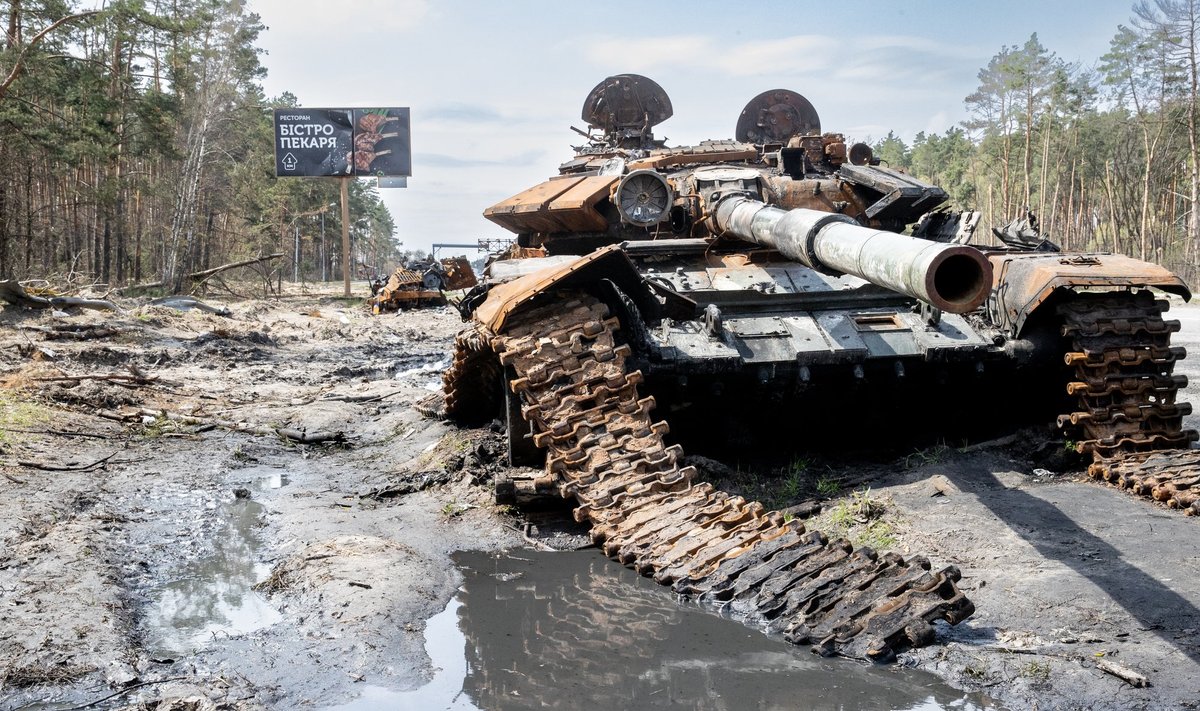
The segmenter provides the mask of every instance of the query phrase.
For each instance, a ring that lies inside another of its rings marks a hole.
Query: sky
[[[917,132],[943,132],[967,117],[962,100],[978,86],[978,71],[1006,45],[1021,45],[1036,31],[1043,46],[1065,60],[1091,68],[1104,53],[1119,24],[1128,23],[1133,0],[865,0],[836,3],[760,0],[745,11],[728,2],[526,0],[249,0],[267,28],[260,37],[266,96],[292,92],[304,107],[410,106],[414,171],[405,189],[380,189],[405,249],[428,249],[432,242],[475,243],[479,238],[512,236],[481,217],[485,208],[550,177],[582,140],[570,127],[587,128],[579,116],[586,93],[608,75],[640,73],[658,82],[671,98],[675,115],[654,130],[672,146],[733,137],[735,121],[748,100],[768,89],[789,88],[807,96],[819,113],[823,130],[843,133],[851,140],[877,140],[892,130],[909,142]]]

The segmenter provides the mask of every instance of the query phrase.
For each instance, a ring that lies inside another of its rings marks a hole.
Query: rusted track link
[[[423,415],[436,418],[451,417],[467,421],[477,419],[492,412],[498,403],[501,372],[487,339],[480,333],[474,330],[467,330],[456,335],[454,353],[450,367],[443,374],[443,397],[432,397],[417,403],[416,408]]]
[[[503,365],[516,371],[510,387],[521,396],[524,417],[534,425],[535,443],[548,449],[547,469],[558,480],[561,496],[577,500],[576,519],[592,525],[592,536],[605,553],[685,595],[727,605],[751,622],[782,633],[793,643],[814,645],[814,651],[887,661],[903,648],[928,644],[934,639],[933,621],[940,619],[955,624],[973,613],[973,604],[955,587],[960,575],[954,566],[931,572],[928,560],[920,556],[906,560],[895,554],[878,555],[868,547],[854,550],[846,540],[832,540],[761,506],[695,481],[695,469],[681,466],[682,450],[664,445],[667,423],[652,421],[653,398],[639,398],[640,373],[624,371],[628,348],[613,340],[617,322],[602,303],[586,295],[571,295],[570,300],[536,308],[512,320],[505,333],[490,340]],[[446,377],[448,397],[464,384],[465,367]],[[471,356],[466,339],[460,343],[463,362]]]
[[[1187,515],[1200,515],[1200,458],[1196,450],[1168,450],[1155,452],[1131,454],[1117,458],[1098,460],[1089,467],[1089,475],[1141,495],[1148,496],[1173,508],[1182,509]]]
[[[1161,316],[1168,308],[1167,301],[1155,300],[1149,291],[1133,293],[1083,294],[1059,307],[1063,335],[1073,338],[1073,348],[1065,357],[1066,364],[1074,367],[1075,380],[1068,384],[1068,393],[1079,398],[1080,410],[1057,418],[1061,427],[1074,427],[1083,437],[1076,445],[1079,452],[1092,452],[1094,459],[1088,474],[1193,514],[1200,513],[1200,451],[1187,448],[1199,437],[1195,430],[1184,430],[1181,420],[1192,411],[1191,404],[1177,402],[1178,391],[1187,385],[1187,377],[1173,374],[1174,363],[1185,356],[1185,349],[1170,347],[1170,335],[1180,329],[1179,321],[1166,321]]]

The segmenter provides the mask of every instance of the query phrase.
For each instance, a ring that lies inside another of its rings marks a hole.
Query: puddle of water
[[[416,367],[410,368],[396,372],[393,377],[397,380],[414,379],[423,389],[434,391],[440,390],[442,386],[441,378],[442,374],[450,365],[450,361],[447,357],[435,360],[431,360]]]
[[[330,711],[364,711],[374,709],[387,709],[419,711],[480,711],[478,707],[465,695],[463,680],[468,675],[467,660],[464,654],[466,639],[459,627],[459,611],[463,604],[458,598],[453,598],[443,611],[428,620],[425,633],[425,646],[434,668],[434,675],[430,682],[415,690],[398,692],[377,686],[365,686],[359,698],[347,704],[331,707]]]
[[[242,635],[273,624],[283,617],[250,587],[269,574],[269,566],[259,561],[262,542],[258,529],[265,508],[253,500],[235,500],[221,505],[218,514],[223,523],[212,535],[213,548],[210,552],[185,565],[179,577],[155,590],[145,621],[148,637],[146,648],[164,656],[186,654],[199,650],[215,637]]]
[[[425,643],[435,671],[432,681],[418,689],[399,693],[375,686],[364,688],[361,697],[336,709],[359,711],[386,709],[509,710],[550,707],[558,709],[709,709],[713,711],[797,709],[836,709],[971,710],[996,707],[988,698],[957,692],[930,674],[888,666],[864,666],[848,660],[825,659],[678,600],[671,592],[592,551],[552,553],[520,551],[507,555],[469,553],[456,556],[465,577],[464,587],[444,611],[429,620]]]

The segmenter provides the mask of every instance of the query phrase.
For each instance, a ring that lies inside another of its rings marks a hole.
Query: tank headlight
[[[634,225],[644,227],[659,223],[667,217],[674,198],[673,192],[665,178],[654,170],[643,169],[632,171],[621,179],[616,192],[616,204],[623,220]]]

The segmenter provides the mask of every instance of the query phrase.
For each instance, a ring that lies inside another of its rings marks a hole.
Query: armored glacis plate
[[[622,74],[609,77],[597,85],[588,95],[582,108],[582,119],[591,126],[599,128],[609,134],[622,129],[641,129],[657,125],[674,115],[669,97],[660,85],[646,77],[634,74]]]
[[[736,126],[736,140],[760,145],[773,143],[784,144],[793,136],[817,135],[821,131],[819,117],[814,107],[805,97],[793,91],[781,89],[765,91],[753,98],[742,111]]]

